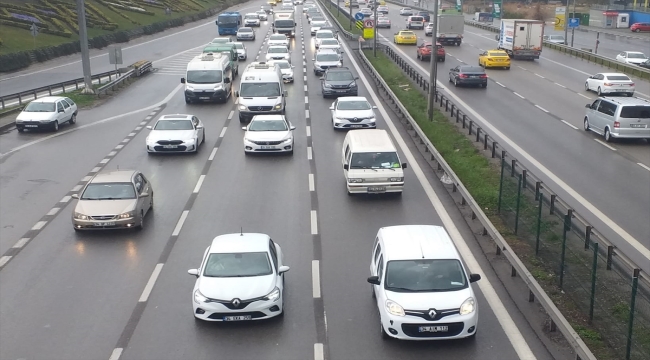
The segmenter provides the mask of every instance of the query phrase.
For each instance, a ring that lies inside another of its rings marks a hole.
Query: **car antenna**
[[[240,236],[243,236],[243,227],[240,227]]]

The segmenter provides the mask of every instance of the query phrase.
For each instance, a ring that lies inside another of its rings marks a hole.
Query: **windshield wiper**
[[[416,292],[419,290],[409,289],[411,288],[395,287],[387,287],[384,289],[389,290],[391,290],[400,292]]]

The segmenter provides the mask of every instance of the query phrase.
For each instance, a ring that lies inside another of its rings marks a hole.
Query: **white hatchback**
[[[255,115],[247,126],[242,128],[245,132],[243,140],[245,153],[278,152],[293,154],[294,145],[293,131],[296,127],[286,120],[285,115],[277,115]]]
[[[59,126],[65,123],[75,124],[78,111],[77,105],[70,99],[66,97],[52,96],[48,96],[33,100],[25,107],[17,117],[15,123],[18,131],[23,132],[24,130],[49,129],[55,131],[59,131]]]
[[[449,236],[443,227],[428,225],[405,225],[379,228],[372,250],[369,283],[379,311],[382,338],[393,338],[413,340],[435,340],[473,337],[477,334],[478,311],[478,303],[471,284],[481,279],[479,274],[468,274],[458,252]]]

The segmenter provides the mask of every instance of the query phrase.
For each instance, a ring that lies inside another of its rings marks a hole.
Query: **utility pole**
[[[430,83],[428,98],[428,116],[430,121],[433,121],[436,89],[437,77],[437,45],[436,47],[437,40],[438,10],[439,4],[437,2],[441,0],[435,0],[434,3],[434,9],[432,22],[433,26],[432,31],[432,46],[430,62],[431,62],[429,85]]]
[[[374,57],[377,57],[377,38],[378,34],[377,27],[377,20],[378,22],[377,13],[378,15],[377,9],[379,4],[378,0],[371,0],[369,1],[374,1],[373,6],[374,4],[374,27],[373,32],[374,30],[373,53]]]
[[[565,42],[567,42],[568,36],[568,31],[569,11],[569,1],[571,0],[566,0],[565,12],[564,21],[564,36]]]
[[[575,27],[572,28],[571,46],[572,48],[574,45]],[[573,16],[575,19],[576,15],[576,0],[573,0]],[[565,36],[565,40],[566,42],[566,38]]]
[[[88,94],[94,94],[92,83],[90,63],[86,22],[84,0],[77,0],[77,6],[78,22],[80,43],[84,81],[85,86],[81,93]]]

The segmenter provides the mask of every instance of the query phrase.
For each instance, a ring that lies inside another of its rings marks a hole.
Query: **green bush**
[[[27,52],[18,52],[20,53],[15,53],[0,55],[0,72],[8,72],[18,70],[27,67],[31,64],[31,60]]]

